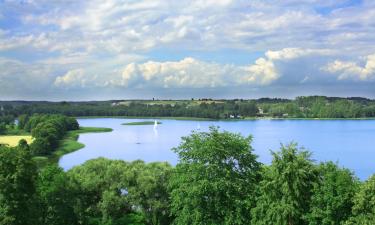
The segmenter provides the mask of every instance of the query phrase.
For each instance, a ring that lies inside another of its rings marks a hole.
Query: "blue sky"
[[[375,98],[375,2],[370,0],[237,0],[176,1],[168,0],[108,0],[78,1],[48,0],[0,0],[0,99],[53,100],[80,100],[103,99],[156,98],[178,99],[195,97],[232,98],[286,97],[291,98],[301,95],[359,96]]]

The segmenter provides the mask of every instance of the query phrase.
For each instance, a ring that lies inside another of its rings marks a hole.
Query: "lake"
[[[242,120],[236,121],[195,121],[158,119],[161,123],[154,129],[154,125],[127,126],[120,124],[128,122],[144,121],[148,119],[89,118],[91,119],[78,119],[80,126],[90,127],[107,127],[112,128],[114,132],[81,134],[79,140],[85,147],[75,152],[63,156],[59,162],[60,166],[67,170],[88,160],[100,157],[130,161],[140,159],[147,162],[160,161],[167,161],[174,165],[179,161],[171,148],[178,146],[182,136],[187,136],[194,130],[207,131],[210,126],[219,126],[220,129],[253,136],[252,146],[259,157],[260,162],[268,164],[272,161],[270,150],[278,150],[281,143],[285,144],[295,141],[301,146],[313,152],[312,158],[318,162],[331,160],[354,171],[359,178],[364,179],[375,173],[375,120],[254,120],[246,121]]]

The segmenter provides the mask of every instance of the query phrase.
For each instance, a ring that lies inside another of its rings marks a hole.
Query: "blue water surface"
[[[112,128],[113,132],[103,133],[90,133],[80,135],[79,140],[85,147],[75,152],[63,156],[58,163],[67,170],[88,160],[100,157],[130,161],[140,159],[146,162],[167,161],[174,166],[178,161],[177,155],[170,149],[179,145],[182,136],[187,136],[194,130],[207,131],[210,126],[219,126],[220,129],[253,136],[252,146],[260,162],[268,164],[272,161],[270,150],[277,151],[281,143],[286,144],[293,141],[312,152],[312,158],[318,162],[330,160],[336,162],[341,166],[351,169],[362,180],[375,173],[375,120],[272,120],[230,121],[193,121],[162,119],[157,120],[163,123],[155,127],[151,125],[129,126],[121,125],[122,123],[140,121],[145,121],[145,119],[92,118],[94,119],[79,119],[79,125],[87,127],[107,127]]]

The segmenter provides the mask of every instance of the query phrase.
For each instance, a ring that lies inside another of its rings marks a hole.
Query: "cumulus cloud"
[[[55,83],[56,86],[74,87],[78,86],[85,87],[88,85],[95,85],[100,86],[104,84],[98,80],[106,80],[108,85],[116,87],[116,86],[132,88],[146,87],[169,88],[217,88],[230,86],[249,85],[257,86],[260,85],[267,85],[276,80],[279,76],[273,67],[272,62],[265,61],[263,58],[257,60],[255,64],[247,66],[237,66],[229,64],[220,64],[213,62],[209,62],[201,61],[191,57],[187,57],[179,61],[170,61],[164,62],[148,61],[144,63],[131,63],[125,66],[123,70],[110,75],[100,76],[93,76],[88,73],[84,73],[82,69],[68,71],[65,75],[57,77]]]
[[[323,68],[323,70],[333,74],[337,74],[338,75],[337,79],[340,80],[346,80],[348,79],[364,81],[373,80],[375,79],[375,54],[371,54],[373,55],[369,55],[365,58],[365,62],[363,66],[360,65],[360,63],[350,61],[346,61],[336,60],[335,61],[330,63]]]
[[[140,98],[143,90],[153,88],[157,90],[194,88],[223,90],[227,88],[246,90],[255,87],[261,90],[278,86],[288,89],[292,86],[322,85],[329,83],[331,88],[337,83],[345,83],[336,80],[355,80],[372,82],[374,80],[373,55],[375,51],[375,24],[373,18],[375,14],[375,6],[373,1],[321,0],[288,0],[250,1],[216,0],[202,1],[146,0],[134,1],[120,0],[66,1],[6,1],[1,4],[0,13],[3,26],[0,30],[0,54],[4,56],[0,74],[2,93],[9,93],[17,86],[25,86],[22,90],[31,92],[37,89],[48,88],[54,90],[101,88],[126,90],[138,88]],[[357,61],[351,59],[368,56]]]
[[[244,86],[261,86],[270,85],[284,75],[279,70],[277,64],[284,63],[308,56],[315,55],[323,56],[330,53],[323,49],[305,49],[291,48],[277,51],[267,51],[264,57],[260,57],[252,64],[244,66],[203,61],[190,57],[185,58],[179,61],[167,61],[163,62],[151,61],[140,63],[130,63],[124,66],[122,70],[109,74],[104,72],[103,74],[96,73],[92,73],[92,70],[84,71],[81,69],[70,70],[65,75],[57,77],[55,83],[56,86],[72,87],[101,86],[105,86],[135,88],[145,87],[162,88],[214,88]]]

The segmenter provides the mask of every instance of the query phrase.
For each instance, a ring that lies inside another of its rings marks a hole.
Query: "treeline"
[[[25,113],[31,115],[35,113],[44,114],[63,114],[69,116],[113,116],[154,117],[191,117],[220,119],[233,118],[256,117],[297,118],[360,118],[375,117],[375,101],[364,98],[343,98],[319,96],[310,96],[306,97],[298,97],[294,100],[274,98],[263,98],[255,100],[236,99],[230,100],[214,100],[210,99],[198,100],[188,100],[150,101],[144,100],[122,101],[69,102],[0,102],[3,114],[17,116]]]
[[[69,117],[63,115],[59,115],[35,114],[31,116],[25,114],[18,116],[18,129],[30,132],[34,140],[30,146],[30,149],[33,155],[47,155],[53,152],[58,146],[59,142],[64,136],[68,131],[75,130],[79,129],[79,124],[75,118]]]
[[[13,128],[14,126],[14,116],[10,115],[3,115],[1,116],[0,117],[0,135],[5,134],[8,128],[9,126],[9,128]]]
[[[281,146],[280,151],[272,152],[273,158],[271,165],[263,165],[259,162],[250,145],[252,138],[211,128],[209,132],[199,132],[183,138],[181,144],[172,150],[179,155],[179,162],[175,168],[166,163],[145,163],[141,161],[129,162],[100,158],[89,161],[66,172],[56,166],[49,166],[38,172],[32,160],[30,150],[25,142],[21,142],[17,148],[0,147],[0,224],[15,225],[61,225],[71,224],[98,225],[121,225],[125,224],[142,225],[194,224],[221,225],[259,224],[302,225],[352,225],[357,224],[366,225],[375,224],[375,175],[364,182],[360,182],[351,171],[331,162],[315,164],[309,152],[299,148],[296,144]]]

